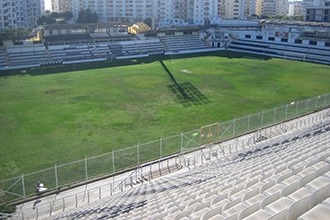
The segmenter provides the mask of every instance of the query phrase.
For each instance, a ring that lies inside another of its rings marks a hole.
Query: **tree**
[[[78,23],[96,23],[98,19],[98,14],[97,16],[96,12],[92,12],[88,7],[87,9],[79,11],[77,22]]]
[[[51,15],[51,13],[46,13],[48,14],[41,15],[37,20],[37,24],[39,25],[43,25],[52,24],[56,23],[56,21]]]
[[[60,13],[56,12],[54,12],[46,11],[45,14],[42,15],[38,18],[37,23],[39,25],[45,25],[59,23],[67,23],[68,20],[72,19],[73,15],[72,12],[69,11]]]
[[[0,34],[0,40],[1,42],[5,40],[9,40],[18,41],[25,39],[26,39],[29,33],[29,31],[22,28],[18,28],[16,29],[8,29],[4,31],[4,32]]]
[[[61,15],[62,18],[66,21],[67,21],[73,18],[73,15],[71,11],[65,11],[67,12],[63,12]]]
[[[271,18],[267,15],[260,15],[260,17],[258,18],[263,19],[267,19]]]

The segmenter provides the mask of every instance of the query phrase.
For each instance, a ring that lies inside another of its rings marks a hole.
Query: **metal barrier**
[[[285,128],[278,127],[274,130],[268,130],[259,129],[275,124],[330,106],[330,94],[327,94],[309,99],[294,102],[275,108],[225,122],[220,122],[204,126],[195,130],[186,132],[170,137],[162,137],[158,140],[141,144],[127,148],[92,157],[85,157],[84,159],[60,165],[55,164],[53,167],[27,174],[21,174],[20,176],[5,180],[0,182],[0,200],[7,203],[27,198],[36,194],[36,182],[39,180],[48,188],[55,191],[61,188],[80,183],[92,181],[100,177],[107,175],[114,175],[125,170],[134,168],[150,161],[160,160],[175,154],[183,154],[200,148],[206,145],[230,139],[250,132],[259,130],[250,141],[255,140],[263,136],[272,135],[283,132]],[[222,154],[232,153],[233,148],[227,149],[220,149]],[[187,163],[192,164],[194,161],[184,161],[180,164]],[[201,157],[206,159],[206,156]]]

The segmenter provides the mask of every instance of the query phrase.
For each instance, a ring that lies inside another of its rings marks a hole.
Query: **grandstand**
[[[169,174],[158,177],[151,178],[149,169],[140,170],[140,180],[127,188],[119,185],[120,190],[115,194],[102,197],[100,192],[109,193],[105,188],[98,187],[83,193],[83,202],[77,202],[82,195],[76,194],[69,199],[58,194],[42,204],[48,198],[40,198],[39,202],[30,202],[19,207],[18,215],[27,218],[52,219],[195,219],[326,219],[330,213],[330,109],[326,109],[298,119],[251,133],[226,142],[206,146],[197,151],[179,156],[183,159],[175,161],[184,167],[174,172],[173,169]],[[182,160],[191,162],[177,162]],[[96,198],[93,202],[92,197]]]
[[[322,44],[318,45],[316,41],[304,40],[299,40],[299,39],[289,43],[287,38],[281,38],[277,42],[275,37],[269,37],[264,41],[264,36],[258,35],[251,36],[250,34],[247,34],[243,37],[232,40],[228,47],[229,50],[236,51],[241,51],[272,56],[277,57],[288,59],[307,61],[328,64],[330,63],[330,44]]]
[[[160,40],[164,45],[167,51],[176,52],[178,52],[188,50],[194,50],[205,49],[207,48],[206,44],[201,41],[197,36],[193,35],[167,35],[169,36],[165,36],[159,37]]]
[[[39,65],[45,62],[48,62],[49,59],[45,46],[32,46],[34,47],[18,48],[7,48],[6,52],[8,53],[9,66],[30,66]]]
[[[280,124],[281,129],[271,133],[262,135],[263,129],[252,134],[224,143],[207,146],[200,151],[174,156],[167,160],[165,165],[160,162],[155,162],[158,166],[158,174],[151,173],[152,165],[141,167],[133,172],[134,177],[125,175],[118,185],[106,184],[107,189],[99,187],[94,191],[83,191],[83,203],[78,202],[78,188],[71,197],[74,201],[66,202],[67,197],[44,199],[40,202],[35,201],[20,206],[13,218],[44,219],[72,219],[76,218],[93,219],[266,219],[313,219],[315,215],[319,218],[330,215],[330,111],[326,110],[299,121]],[[151,37],[141,35],[100,33],[68,34],[47,37],[45,44],[7,47],[0,50],[0,69],[35,67],[43,65],[53,65],[129,58],[142,56],[190,53],[214,50],[224,50],[254,53],[275,57],[328,64],[330,63],[330,39],[324,35],[314,37],[295,30],[291,33],[284,31],[271,34],[269,30],[258,27],[227,27],[215,30],[187,32],[180,30],[172,30],[165,33],[157,33]],[[116,193],[112,194],[115,190],[110,187],[116,187]],[[175,161],[178,157],[180,162]],[[107,196],[103,196],[106,191]]]
[[[44,27],[37,36],[44,36],[35,39],[43,44],[5,46],[0,55],[0,69],[13,69],[27,67],[35,67],[43,65],[53,65],[97,61],[102,61],[110,59],[123,59],[161,54],[178,54],[224,50],[252,53],[275,57],[326,64],[330,64],[330,36],[329,26],[325,24],[316,25],[310,22],[306,23],[298,22],[285,23],[276,21],[261,20],[260,22],[245,22],[231,21],[223,22],[221,26],[209,28],[166,28],[153,31],[143,23],[133,24],[110,24],[66,25],[57,25]]]
[[[4,54],[2,50],[0,50],[0,68],[3,67],[5,67],[7,64],[7,62]]]

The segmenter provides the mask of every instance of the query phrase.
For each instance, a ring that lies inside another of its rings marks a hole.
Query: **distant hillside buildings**
[[[251,17],[263,15],[268,16],[285,16],[289,15],[293,16],[306,15],[306,11],[302,6],[324,7],[328,2],[330,5],[330,0],[239,0],[100,0],[96,1],[82,0],[52,0],[52,10],[58,12],[63,12],[67,10],[71,10],[76,20],[80,10],[89,8],[97,13],[100,22],[109,22],[113,21],[130,22],[140,22],[147,18],[151,18],[155,26],[182,25],[192,24],[195,25],[203,25],[218,21],[218,18],[225,19],[246,19]],[[314,19],[314,21],[326,21],[326,10],[322,19]],[[304,17],[312,22],[312,15]]]
[[[170,26],[175,25],[179,26],[190,25],[207,25],[219,22],[223,19],[246,19],[257,16],[264,15],[268,16],[283,15],[304,15],[306,21],[330,21],[330,0],[305,0],[301,1],[277,0],[92,0],[52,0],[52,12],[60,12],[71,11],[74,16],[73,20],[77,19],[80,10],[88,8],[97,13],[99,22],[140,22],[146,19],[151,20],[154,27],[161,26]],[[45,9],[45,0],[0,0],[0,32],[9,28],[33,28],[37,26],[37,20],[40,15]]]

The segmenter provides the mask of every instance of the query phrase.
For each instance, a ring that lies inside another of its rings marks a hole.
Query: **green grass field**
[[[168,136],[195,129],[208,124],[254,113],[293,101],[324,94],[330,92],[330,66],[279,59],[256,59],[242,55],[220,52],[206,54],[196,57],[191,56],[164,57],[163,64],[155,58],[110,62],[98,64],[84,64],[73,66],[20,70],[0,73],[0,153],[0,180],[50,167],[56,163],[60,164],[112,151]]]

